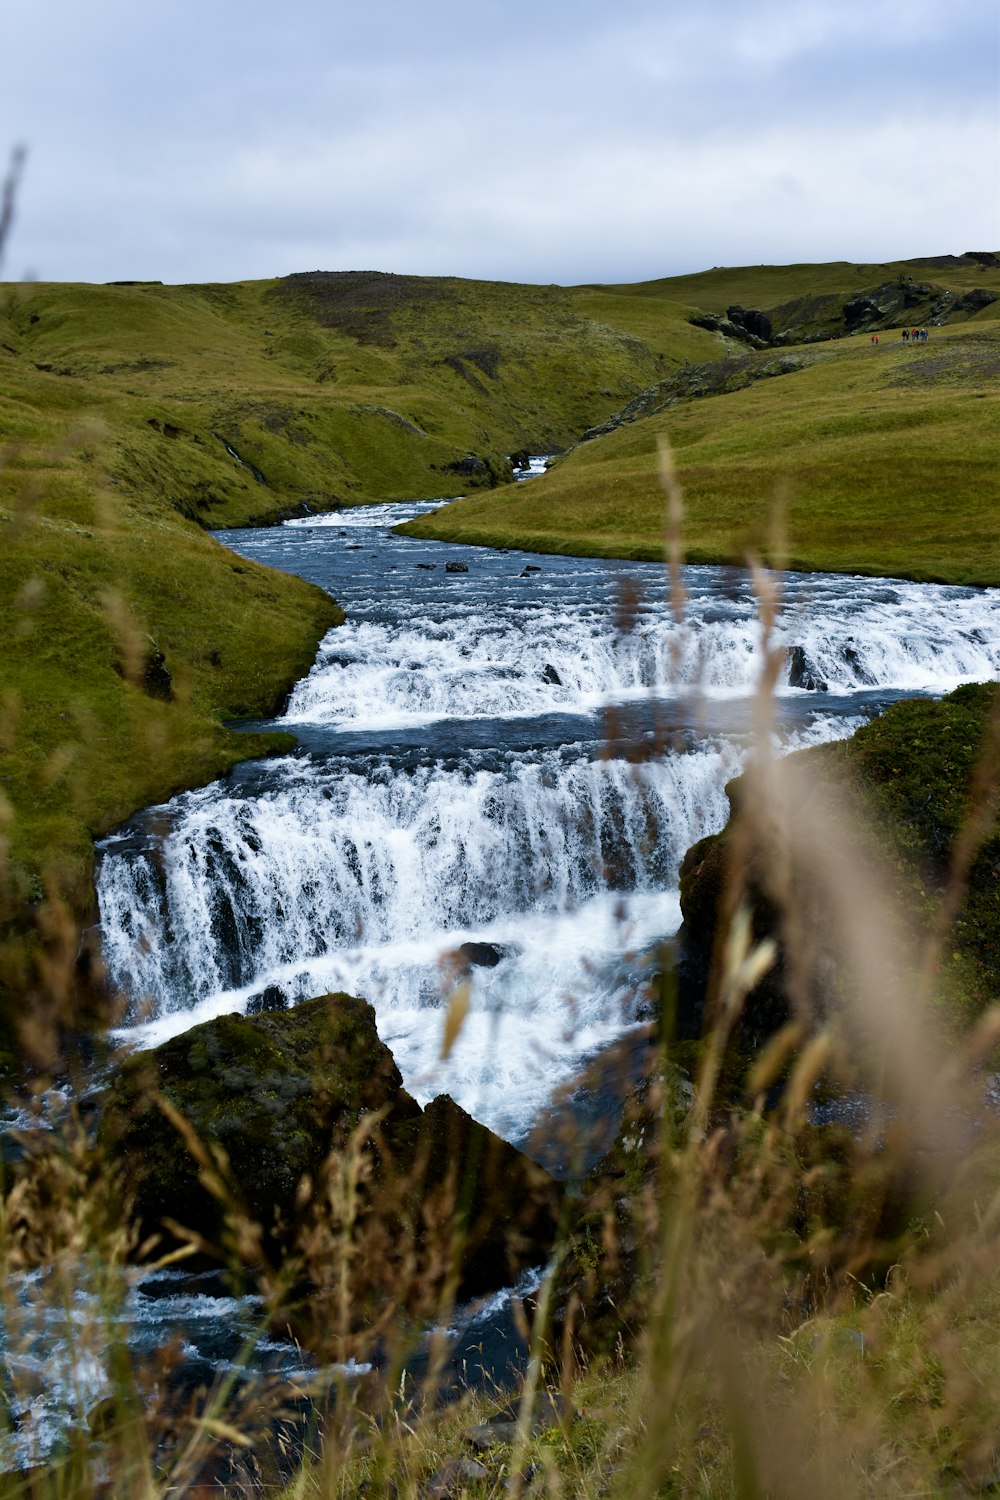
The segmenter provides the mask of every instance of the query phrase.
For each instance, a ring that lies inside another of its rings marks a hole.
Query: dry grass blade
[[[14,222],[18,192],[27,154],[24,146],[18,145],[12,151],[9,165],[0,188],[0,268],[2,268],[5,250]]]

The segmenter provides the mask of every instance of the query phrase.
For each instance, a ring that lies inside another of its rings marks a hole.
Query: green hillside
[[[742,562],[751,547],[781,560],[781,549],[769,551],[777,514],[782,520],[789,566],[979,584],[1000,584],[1000,326],[993,303],[970,320],[930,328],[927,343],[904,346],[897,330],[872,345],[870,332],[782,351],[745,349],[722,362],[683,371],[657,384],[595,438],[580,444],[529,486],[462,500],[403,529],[422,536],[550,551],[652,559],[663,556],[664,496],[659,476],[659,445],[664,438],[672,447],[685,495],[684,546],[689,561]]]
[[[106,427],[102,471],[130,493],[153,493],[193,520],[212,527],[266,519],[304,504],[318,510],[361,501],[450,494],[511,479],[509,454],[521,448],[562,448],[662,373],[663,361],[626,329],[594,321],[565,290],[365,274],[316,274],[272,282],[200,287],[43,285],[10,287],[0,297],[0,433],[31,445],[63,437],[79,420],[99,418]],[[678,309],[665,317],[679,331],[676,357],[710,358],[716,345],[711,333],[690,327]]]
[[[372,275],[297,276],[278,282],[199,287],[20,285],[0,289],[0,656],[5,694],[0,789],[6,802],[15,912],[41,878],[87,909],[92,838],[143,804],[213,775],[260,745],[226,731],[222,720],[268,712],[311,661],[317,639],[339,613],[321,593],[225,554],[203,528],[266,520],[295,509],[405,496],[445,494],[510,478],[509,453],[520,446],[561,446],[659,375],[665,363],[626,330],[595,323],[564,290]],[[714,337],[673,314],[683,348],[711,353]],[[169,676],[156,688],[157,658]]]

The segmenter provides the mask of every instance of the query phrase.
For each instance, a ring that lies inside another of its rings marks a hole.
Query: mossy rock
[[[252,1258],[256,1247],[270,1263],[301,1256],[301,1278],[321,1288],[338,1256],[348,1255],[361,1290],[384,1292],[407,1258],[439,1283],[451,1275],[464,1293],[502,1286],[522,1268],[546,1258],[555,1232],[561,1190],[546,1173],[443,1095],[422,1110],[406,1091],[391,1053],[378,1037],[373,1009],[365,1000],[333,993],[303,1003],[288,1011],[218,1017],[125,1062],[106,1099],[99,1132],[120,1168],[140,1242],[150,1235],[168,1243],[183,1239],[179,1225],[230,1258]],[[214,1194],[206,1180],[206,1169],[218,1179]]]
[[[208,1152],[222,1148],[246,1209],[271,1237],[280,1233],[278,1225],[292,1213],[299,1180],[319,1168],[334,1138],[401,1089],[402,1080],[390,1054],[377,1037],[370,1005],[340,994],[312,1000],[286,1015],[224,1016],[195,1027],[155,1049],[129,1058],[112,1088],[101,1128],[127,1161],[136,1212],[151,1230],[165,1214],[204,1235],[218,1232],[219,1207],[199,1183],[199,1165],[159,1105],[160,1096],[183,1116]]]
[[[858,848],[858,859],[877,861],[892,883],[889,895],[928,931],[947,881],[955,844],[968,816],[997,691],[996,684],[970,684],[940,700],[901,701],[849,739],[797,752],[822,781],[837,779],[870,810],[870,826]],[[778,961],[747,998],[736,1032],[736,1044],[745,1054],[753,1051],[788,1018],[787,970],[780,939],[780,918],[769,897],[765,855],[752,843],[745,849],[738,828],[741,800],[748,792],[748,780],[740,776],[726,787],[733,813],[725,830],[692,846],[681,865],[680,892],[683,923],[679,937],[679,1031],[682,1037],[696,1036],[709,1019],[704,1010],[733,863],[743,860],[744,899],[750,906],[754,939],[772,936],[778,940]],[[990,821],[970,867],[965,892],[950,937],[942,987],[947,1020],[957,1029],[975,1019],[1000,993],[1000,826],[995,799]],[[822,912],[807,916],[822,934]]]

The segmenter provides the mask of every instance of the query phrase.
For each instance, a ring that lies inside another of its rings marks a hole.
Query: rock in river
[[[312,999],[288,1011],[222,1016],[125,1061],[105,1103],[100,1133],[120,1166],[138,1237],[156,1233],[174,1242],[182,1225],[213,1246],[240,1241],[245,1261],[256,1254],[275,1263],[300,1254],[303,1279],[320,1286],[338,1255],[362,1281],[355,1303],[399,1289],[400,1266],[419,1271],[425,1288],[454,1272],[463,1295],[499,1287],[549,1254],[562,1191],[548,1174],[443,1095],[422,1109],[404,1089],[393,1056],[377,1035],[373,1008],[363,1000],[341,994]],[[350,1184],[350,1215],[344,1208],[345,1183]]]

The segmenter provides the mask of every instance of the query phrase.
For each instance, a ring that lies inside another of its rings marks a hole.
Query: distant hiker
[[[928,336],[928,331],[925,326],[921,331],[921,340],[926,343]]]
[[[902,338],[903,342],[908,342],[909,338],[909,334],[905,327],[902,331]]]

